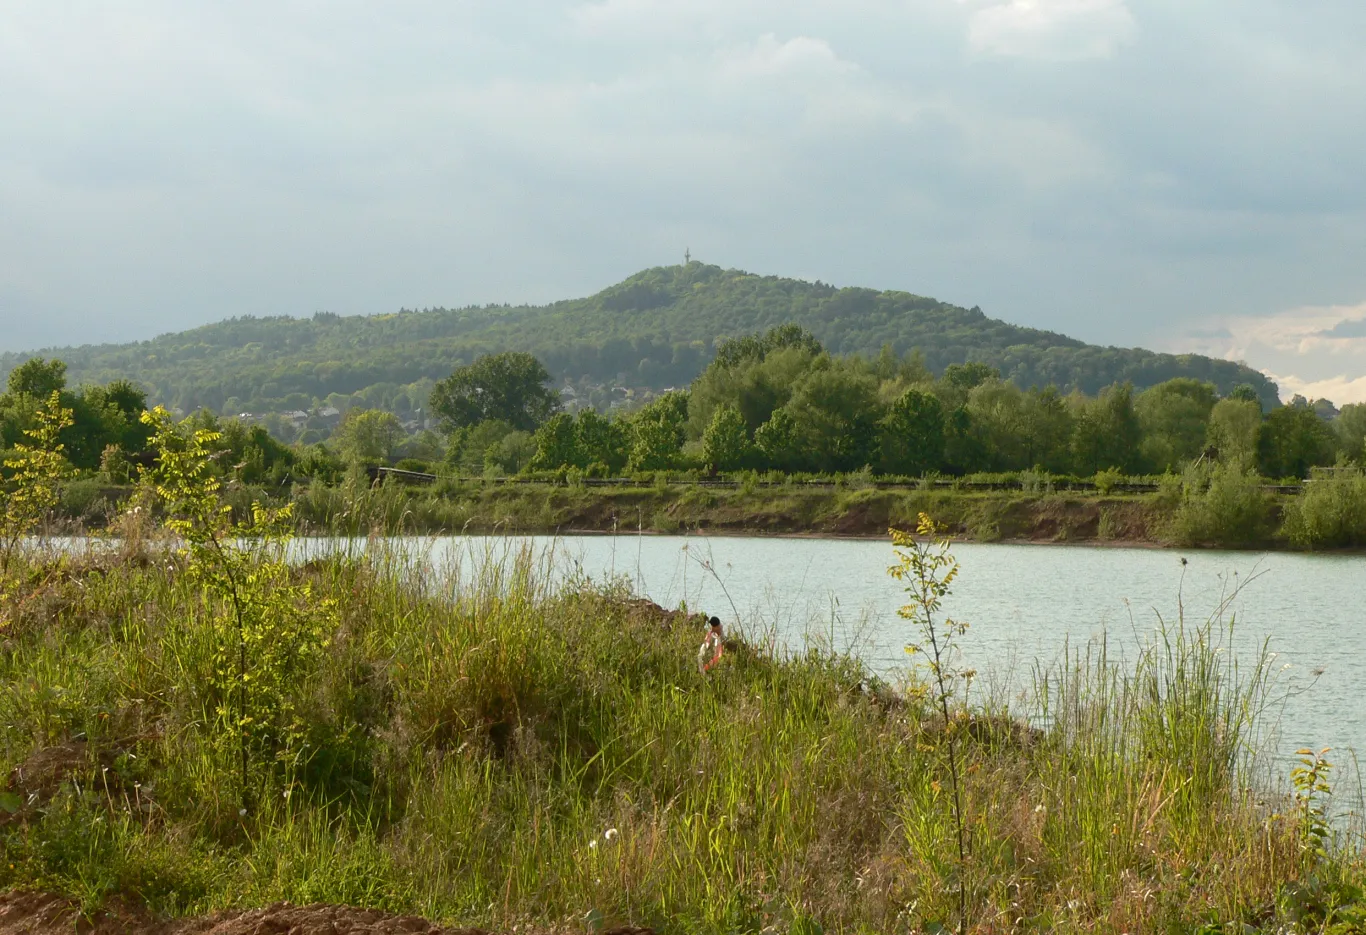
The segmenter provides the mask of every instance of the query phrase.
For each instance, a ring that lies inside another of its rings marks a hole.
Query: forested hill
[[[1242,382],[1254,386],[1266,405],[1275,405],[1277,389],[1263,374],[1239,364],[1198,356],[1094,346],[1059,334],[1012,325],[963,308],[903,292],[847,288],[747,273],[694,262],[644,271],[593,296],[536,307],[489,306],[344,317],[323,313],[307,318],[238,318],[133,344],[44,349],[36,354],[66,359],[73,382],[104,382],[124,376],[144,384],[152,400],[187,410],[237,408],[258,412],[306,407],[333,394],[361,394],[382,405],[385,396],[414,383],[419,387],[486,352],[521,349],[536,354],[557,379],[657,388],[686,385],[705,367],[718,340],[793,321],[808,328],[833,352],[875,354],[886,344],[899,354],[918,348],[936,373],[949,364],[983,360],[1020,386],[1049,385],[1093,393],[1116,381],[1131,381],[1139,389],[1181,375],[1213,382],[1223,394]],[[16,365],[34,354],[0,355],[0,380]]]

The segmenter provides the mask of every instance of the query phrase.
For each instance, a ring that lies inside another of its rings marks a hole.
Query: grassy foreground
[[[6,603],[0,662],[0,757],[11,780],[0,814],[0,885],[72,893],[90,908],[118,897],[170,916],[283,900],[352,903],[498,929],[584,931],[627,920],[666,932],[912,932],[956,925],[959,874],[950,804],[948,739],[956,739],[965,782],[969,927],[976,932],[1360,931],[1360,859],[1323,839],[1321,791],[1298,801],[1258,795],[1245,751],[1268,690],[1265,666],[1237,672],[1215,625],[1184,628],[1124,671],[1095,649],[1038,685],[1031,728],[996,713],[960,711],[947,731],[925,691],[888,692],[848,657],[739,641],[708,678],[695,665],[701,622],[632,601],[624,591],[583,586],[550,593],[544,570],[528,556],[485,565],[478,575],[438,580],[386,555],[320,560],[292,571],[286,587],[325,623],[314,652],[287,658],[253,645],[255,688],[275,699],[246,756],[241,725],[224,721],[223,671],[241,647],[223,646],[225,609],[214,589],[159,546],[127,543],[119,553],[19,557]]]

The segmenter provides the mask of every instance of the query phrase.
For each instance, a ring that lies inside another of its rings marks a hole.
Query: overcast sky
[[[407,307],[549,300],[592,293],[644,267],[680,262],[684,251],[721,266],[926,294],[1090,340],[1244,357],[1294,389],[1345,401],[1366,396],[1366,5],[1356,0],[494,0],[57,2],[6,0],[0,33],[0,349],[143,338],[236,314],[376,313]]]

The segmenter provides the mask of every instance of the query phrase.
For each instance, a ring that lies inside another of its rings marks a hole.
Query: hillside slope
[[[153,400],[188,410],[204,406],[219,410],[229,403],[256,411],[302,408],[333,393],[350,394],[379,386],[396,387],[440,378],[482,353],[513,349],[533,352],[557,378],[661,388],[689,383],[711,357],[717,340],[794,321],[808,328],[833,352],[875,354],[886,344],[899,354],[919,347],[932,370],[971,360],[988,362],[1021,386],[1054,384],[1064,391],[1076,388],[1092,393],[1116,381],[1131,381],[1140,388],[1181,375],[1211,381],[1224,393],[1241,382],[1253,385],[1268,406],[1276,403],[1276,387],[1264,375],[1240,364],[1203,357],[1089,345],[1059,334],[1012,325],[967,309],[902,292],[849,288],[753,274],[696,263],[646,270],[591,297],[541,306],[434,309],[348,318],[324,313],[310,318],[237,318],[139,343],[44,349],[35,353],[66,359],[74,381],[102,382],[128,376],[147,386]],[[0,377],[33,354],[0,354]]]

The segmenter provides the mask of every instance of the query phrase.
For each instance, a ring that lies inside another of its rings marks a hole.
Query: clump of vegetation
[[[1272,498],[1262,487],[1262,481],[1255,471],[1241,469],[1235,465],[1221,465],[1210,469],[1189,469],[1183,481],[1183,495],[1172,521],[1173,537],[1178,543],[1193,545],[1219,545],[1227,547],[1251,547],[1265,543],[1273,531]]]
[[[1360,547],[1366,544],[1366,476],[1357,468],[1344,467],[1321,475],[1306,484],[1303,493],[1286,508],[1285,529],[1291,542],[1298,547],[1310,549]]]

